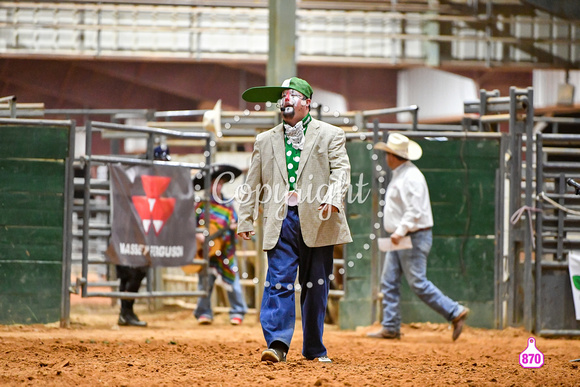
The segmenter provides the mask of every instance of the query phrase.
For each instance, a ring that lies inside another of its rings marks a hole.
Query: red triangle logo
[[[148,198],[159,198],[163,192],[165,192],[170,183],[171,179],[170,177],[158,176],[142,175],[141,178],[143,186],[145,193]]]
[[[152,217],[155,233],[157,235],[158,235],[166,222],[172,214],[175,206],[176,198],[160,198],[156,200],[156,201],[151,212],[151,219]]]
[[[157,237],[163,227],[171,216],[174,210],[176,198],[161,198],[160,196],[165,192],[171,181],[171,177],[143,175],[142,174],[141,179],[146,196],[132,196],[132,201],[142,222],[146,235],[149,231],[152,224],[154,231]]]

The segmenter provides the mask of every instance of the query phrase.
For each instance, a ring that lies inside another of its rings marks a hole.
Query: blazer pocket
[[[320,154],[327,153],[328,151],[328,149],[326,147],[322,146],[319,144],[318,143],[316,150],[315,148],[315,152],[316,152]]]

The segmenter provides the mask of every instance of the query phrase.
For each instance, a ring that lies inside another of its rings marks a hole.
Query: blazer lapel
[[[288,174],[286,162],[283,125],[278,125],[271,133],[271,138],[274,156],[276,163],[278,166],[286,184],[288,184]]]
[[[312,152],[312,150],[318,139],[320,131],[320,123],[313,119],[309,124],[306,132],[305,139],[305,144],[300,156],[299,166],[298,167],[296,180],[298,181],[306,163]]]

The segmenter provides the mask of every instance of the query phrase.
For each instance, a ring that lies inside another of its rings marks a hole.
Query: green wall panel
[[[0,226],[0,261],[6,260],[27,261],[44,261],[61,262],[63,251],[63,231],[62,227],[28,227]]]
[[[468,323],[473,326],[493,328],[494,292],[495,176],[499,163],[499,142],[495,140],[469,139],[438,141],[418,139],[423,149],[423,157],[415,163],[424,173],[429,187],[434,217],[434,242],[428,261],[428,278],[447,295],[471,308],[472,314]],[[348,329],[372,323],[369,315],[363,314],[372,310],[371,283],[371,271],[372,249],[365,249],[365,245],[373,244],[370,234],[382,233],[382,221],[379,220],[380,230],[375,229],[371,196],[363,203],[349,201],[347,211],[349,224],[354,241],[346,246],[346,296],[341,302],[340,317],[341,328]],[[361,174],[368,185],[362,191],[368,192],[373,177],[372,152],[366,143],[353,142],[346,144],[352,167],[351,184],[356,184]],[[403,321],[407,323],[427,321],[440,322],[446,321],[418,299],[403,279],[401,304]],[[382,200],[382,194],[375,193],[376,200]],[[385,253],[380,253],[381,263]]]
[[[25,226],[56,227],[63,227],[63,214],[62,209],[56,208],[48,208],[45,210],[29,210],[7,209],[0,211],[0,225]]]
[[[436,170],[431,170],[423,172],[429,187],[430,198],[433,203],[449,202],[453,203],[457,202],[462,206],[467,206],[469,200],[478,203],[483,203],[489,205],[494,203],[495,187],[495,176],[486,171],[480,170],[476,171],[472,171],[468,174],[458,171]]]
[[[495,140],[483,139],[468,139],[441,141],[431,141],[418,139],[417,141],[421,146],[423,150],[423,155],[421,159],[414,162],[422,170],[433,168],[453,170],[477,169],[488,170],[495,170],[499,164],[499,142]]]
[[[60,303],[61,297],[60,293],[56,294],[40,293],[38,294],[26,294],[12,295],[0,294],[0,311],[3,311],[0,315],[0,324],[32,324],[41,323],[41,324],[58,321],[60,317]]]
[[[434,236],[433,245],[428,260],[428,268],[435,267],[442,269],[453,269],[459,267],[474,267],[483,270],[493,269],[494,259],[494,239],[469,237],[463,238]]]
[[[65,171],[64,162],[53,161],[25,160],[4,160],[0,159],[0,179],[3,183],[0,186],[0,192],[22,192],[45,193],[63,193],[65,184]]]
[[[372,152],[369,148],[370,143],[362,142],[347,142],[347,149],[351,165],[351,189],[346,198],[347,203],[346,214],[353,239],[353,243],[345,244],[346,258],[345,270],[347,271],[345,287],[345,296],[340,300],[339,317],[339,325],[344,329],[351,329],[357,326],[370,325],[372,313],[371,283],[370,279],[372,250],[372,241],[369,236],[373,233],[372,220],[372,201],[373,197],[372,186],[373,173],[369,169],[372,163]]]
[[[365,278],[353,278],[355,277],[347,279],[346,287],[348,288],[349,295],[348,299],[359,300],[368,299],[370,295],[370,282]]]
[[[43,262],[43,259],[26,261],[15,259],[9,259],[0,258],[0,324],[21,324],[46,323],[58,321],[60,317],[62,272],[62,250],[57,255],[44,255],[45,260],[51,260],[57,257],[60,258],[55,262]],[[53,254],[57,254],[57,250],[55,248]],[[31,256],[35,255],[34,249]]]
[[[494,217],[488,214],[495,212],[495,174],[483,171],[471,171],[467,174],[460,171],[453,171],[432,170],[424,172],[429,188],[435,225],[434,233],[441,235],[490,235],[494,235]]]
[[[70,131],[68,127],[49,126],[0,126],[0,135],[3,139],[0,143],[0,159],[8,158],[35,159],[64,159],[68,157],[69,147],[69,133]]]
[[[349,278],[367,278],[370,271],[371,263],[371,251],[370,249],[372,245],[369,239],[368,235],[362,236],[355,236],[353,238],[353,242],[347,245],[347,255],[346,262]]]
[[[368,211],[370,206],[372,206],[372,201],[373,195],[372,188],[370,182],[365,181],[367,177],[359,187],[354,184],[358,184],[358,177],[352,176],[351,181],[351,186],[345,198],[345,199],[348,204],[348,214],[363,214],[368,216]]]
[[[360,214],[350,214],[349,212],[348,221],[349,226],[352,236],[364,236],[368,239],[369,234],[366,233],[369,232],[369,223],[370,221],[368,215]]]
[[[494,239],[489,237],[495,234],[495,174],[499,161],[499,142],[492,140],[466,140],[435,142],[420,140],[424,153],[422,158],[416,163],[425,175],[429,187],[435,224],[433,229],[434,239],[433,246],[428,259],[427,276],[442,292],[451,298],[469,307],[472,311],[469,321],[469,325],[490,328],[494,326],[493,318],[494,282]],[[424,321],[441,322],[445,320],[419,300],[405,282],[401,287],[403,322]]]
[[[52,245],[41,246],[35,245],[24,245],[0,244],[0,260],[39,261],[51,262],[62,261],[62,255],[63,251],[62,246],[62,241],[56,241],[60,242],[60,246]]]
[[[28,192],[0,192],[0,212],[7,209],[22,210],[42,210],[51,209],[57,207],[63,207],[64,203],[64,196],[60,193]]]
[[[22,126],[0,125],[0,179],[3,183],[0,187],[0,324],[21,324],[54,322],[59,320],[61,311],[62,271],[65,204],[66,160],[69,155],[69,139],[70,127],[26,124]]]
[[[370,318],[365,319],[363,316],[372,316],[372,305],[369,301],[367,296],[363,298],[359,299],[348,298],[350,299],[344,299],[340,301],[339,316],[339,325],[341,329],[353,329],[359,326],[365,326],[369,325],[368,321]]]
[[[6,243],[8,242],[18,244],[23,244],[34,239],[35,244],[58,244],[62,238],[62,230],[60,227],[48,228],[15,227],[16,226],[4,226],[0,228],[0,243]]]
[[[367,174],[369,165],[372,163],[372,144],[365,142],[348,142],[347,145],[347,151],[349,158],[351,166],[351,178],[356,174],[362,173]]]
[[[60,262],[40,262],[0,261],[0,294],[14,295],[25,294],[37,294],[46,293],[54,295],[60,300],[61,270],[62,266]]]

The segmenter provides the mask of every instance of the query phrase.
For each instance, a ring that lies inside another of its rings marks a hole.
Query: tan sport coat
[[[344,210],[343,200],[350,184],[350,165],[345,146],[345,135],[343,130],[335,126],[314,119],[309,123],[305,138],[305,145],[302,151],[297,172],[297,178],[294,188],[299,194],[298,212],[303,239],[308,247],[317,247],[347,243],[352,241]],[[264,233],[263,250],[273,249],[278,242],[283,220],[286,216],[287,206],[286,200],[289,190],[289,186],[285,150],[283,125],[281,124],[266,132],[259,134],[255,141],[252,159],[245,184],[241,188],[238,228],[238,233],[254,230],[253,223],[257,216],[259,205],[263,205],[263,227]],[[318,209],[322,203],[332,204],[339,209],[338,213],[332,213],[326,221]]]

